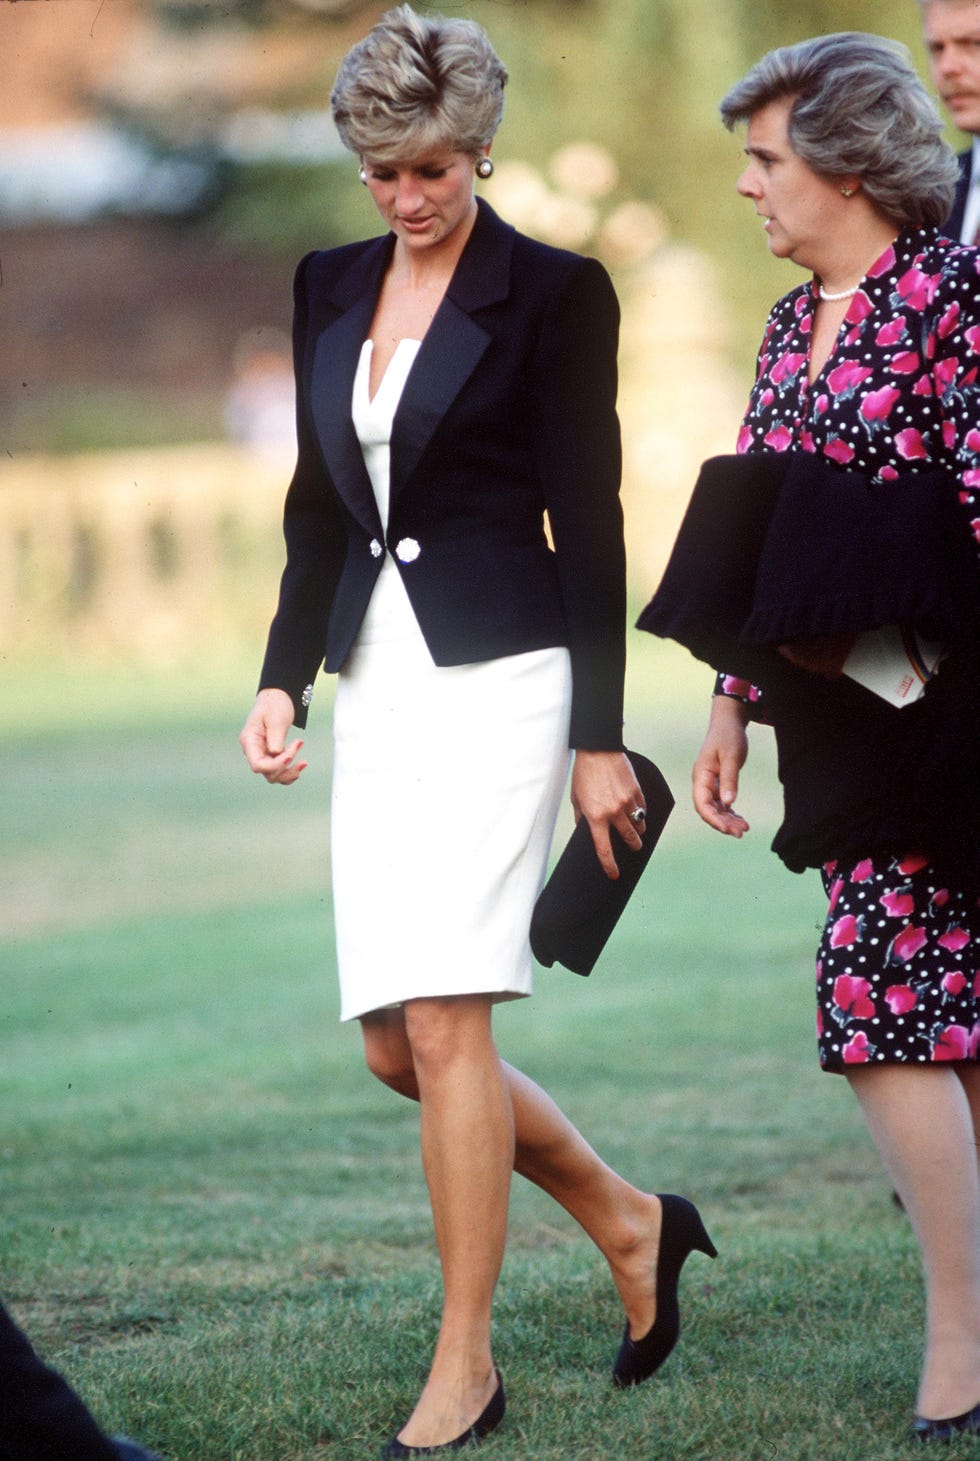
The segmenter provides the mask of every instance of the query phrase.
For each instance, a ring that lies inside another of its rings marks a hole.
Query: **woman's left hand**
[[[577,821],[583,815],[590,825],[597,856],[607,876],[614,880],[620,873],[612,849],[609,828],[614,827],[626,845],[635,851],[642,847],[642,835],[645,825],[645,799],[627,756],[622,752],[577,750],[574,759],[571,790],[571,798]],[[644,812],[644,818],[635,818],[638,810]]]

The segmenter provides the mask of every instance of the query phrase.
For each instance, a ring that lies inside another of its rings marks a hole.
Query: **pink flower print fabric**
[[[919,464],[948,466],[965,529],[976,545],[980,572],[980,251],[955,244],[929,229],[904,231],[874,264],[850,304],[832,353],[811,385],[808,378],[809,348],[818,296],[816,282],[805,283],[779,301],[770,314],[757,363],[757,377],[738,439],[738,452],[801,450],[818,454],[845,468],[866,472],[870,481],[884,484]]]
[[[810,343],[818,297],[815,280],[781,298],[770,314],[758,359],[757,377],[738,439],[738,453],[794,450],[814,453],[885,488],[902,473],[941,466],[947,470],[955,508],[980,573],[980,250],[958,246],[931,230],[905,230],[871,268],[849,306],[832,353],[811,384],[809,377]],[[865,858],[847,865],[832,862],[823,871],[830,906],[817,957],[818,1043],[822,1068],[840,1073],[854,1064],[980,1060],[980,899],[975,878],[942,875],[923,855]],[[744,700],[754,719],[765,713],[766,695],[745,681],[721,673],[715,691]]]
[[[849,866],[830,862],[821,872],[830,903],[817,958],[817,1029],[820,1063],[825,1070],[838,1073],[857,1063],[926,1063],[980,1059],[980,890],[966,891],[950,884],[924,856],[898,858],[867,858]]]

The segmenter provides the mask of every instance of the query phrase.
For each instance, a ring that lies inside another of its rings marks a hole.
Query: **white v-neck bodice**
[[[374,342],[369,338],[363,342],[354,382],[352,398],[352,421],[361,446],[383,526],[387,528],[390,494],[390,442],[393,419],[409,374],[421,344],[419,340],[405,338],[399,341],[373,398],[370,394],[370,376]]]

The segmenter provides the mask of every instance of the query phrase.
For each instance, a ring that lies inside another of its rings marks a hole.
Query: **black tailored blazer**
[[[570,745],[590,749],[621,748],[625,636],[625,560],[620,492],[621,454],[616,400],[619,308],[610,280],[600,263],[517,234],[480,199],[475,225],[410,372],[392,426],[389,524],[385,533],[351,418],[352,382],[396,240],[390,235],[306,256],[295,279],[294,356],[297,390],[298,461],[285,504],[286,563],[259,686],[283,688],[293,699],[297,725],[304,726],[310,686],[322,662],[329,672],[341,669],[358,631],[387,551],[393,555],[433,660],[444,667],[565,644],[570,649],[573,683]],[[544,533],[546,512],[554,549]]]
[[[953,205],[949,216],[941,231],[947,236],[959,241],[963,224],[967,197],[971,179],[972,159],[972,148],[958,155],[960,174],[957,182]]]

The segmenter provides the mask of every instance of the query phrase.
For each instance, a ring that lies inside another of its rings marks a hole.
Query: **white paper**
[[[922,639],[913,630],[899,626],[888,626],[861,634],[856,641],[843,667],[843,673],[893,705],[900,707],[913,703],[920,697],[946,652],[944,645]]]

